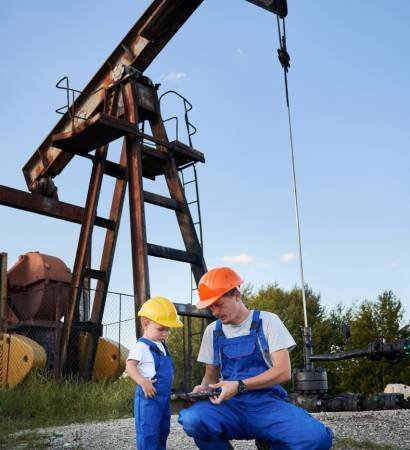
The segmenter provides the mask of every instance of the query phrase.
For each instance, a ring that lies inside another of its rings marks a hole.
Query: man
[[[295,341],[279,318],[274,314],[262,311],[251,311],[244,305],[238,287],[244,282],[237,273],[230,268],[223,267],[210,270],[201,278],[198,288],[200,300],[197,305],[198,309],[209,308],[217,320],[206,327],[198,357],[199,362],[205,363],[205,373],[201,385],[195,387],[193,392],[211,392],[218,389],[219,395],[204,401],[197,402],[191,407],[181,411],[179,421],[188,435],[194,438],[196,444],[200,450],[227,450],[231,439],[249,440],[256,439],[269,442],[272,448],[279,449],[310,450],[328,450],[332,444],[332,432],[302,409],[295,406],[286,401],[287,392],[278,384],[291,379],[291,366],[288,352],[295,347]]]

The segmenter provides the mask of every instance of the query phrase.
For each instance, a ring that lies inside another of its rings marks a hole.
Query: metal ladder
[[[196,162],[191,162],[179,168],[180,177],[187,202],[199,240],[200,246],[203,252],[203,234],[199,193],[198,177],[196,167]],[[184,378],[188,385],[186,388],[192,387],[193,381],[193,339],[196,336],[202,336],[207,322],[206,319],[201,319],[200,331],[193,331],[192,316],[183,316],[184,326],[183,337],[184,359]],[[184,96],[173,90],[166,92],[159,97],[160,103],[164,96],[172,94],[178,97],[183,101],[184,111],[184,119],[186,131],[190,147],[192,147],[192,136],[197,132],[197,128],[190,122],[188,113],[192,110],[193,106]],[[195,282],[194,274],[191,269],[190,274],[190,304],[193,305],[194,295],[198,289]],[[179,134],[179,121],[177,116],[172,116],[162,121],[164,122],[175,121],[175,139],[178,140]],[[189,197],[187,191],[190,191],[192,198]],[[192,185],[194,189],[189,189]]]
[[[203,249],[203,236],[199,195],[198,178],[196,168],[196,162],[191,162],[179,168],[180,177],[187,201],[187,204],[191,212],[194,222],[193,222],[199,238],[201,248]],[[184,119],[189,145],[192,148],[192,136],[197,133],[197,129],[189,120],[189,116],[188,114],[193,108],[192,104],[183,96],[179,93],[173,90],[168,90],[159,97],[159,103],[167,95],[172,94],[178,97],[183,101],[184,111]],[[175,119],[175,139],[178,140],[179,134],[179,121],[177,116],[173,116],[163,120],[163,124]],[[191,285],[190,302],[192,305],[194,293],[197,289],[192,271],[191,272]],[[193,200],[189,200],[187,194],[187,186],[192,184],[194,184]],[[188,169],[192,169],[191,176],[187,181],[186,177],[186,172]]]

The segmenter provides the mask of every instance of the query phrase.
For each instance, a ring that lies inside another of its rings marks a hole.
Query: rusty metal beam
[[[195,305],[183,303],[176,303],[174,302],[175,307],[177,311],[178,315],[183,316],[193,317],[204,318],[208,319],[213,320],[214,318],[209,310],[210,309],[203,309],[199,310]]]
[[[142,305],[150,296],[149,274],[147,250],[144,199],[144,195],[142,179],[142,160],[141,156],[143,143],[141,139],[137,139],[131,134],[127,134],[125,138],[128,174],[128,185],[130,217],[133,276],[135,316]],[[123,87],[123,98],[125,114],[126,119],[132,123],[138,123],[138,107],[136,91],[134,85],[134,81],[130,79]],[[139,338],[142,334],[142,330],[139,321],[136,321],[136,334]]]
[[[104,172],[104,165],[108,150],[108,146],[102,146],[96,152],[97,159],[94,161],[87,196],[84,217],[82,223],[76,254],[71,281],[68,309],[65,315],[61,337],[60,348],[60,372],[66,369],[70,372],[78,372],[78,351],[77,344],[78,336],[73,333],[73,324],[78,318],[78,308],[80,300],[85,272],[95,220]]]
[[[200,258],[197,254],[191,253],[181,250],[163,246],[154,244],[147,243],[147,247],[148,255],[151,256],[183,262],[192,263],[198,263]]]
[[[76,100],[70,109],[77,116],[88,118],[100,108],[103,101],[105,89],[113,83],[113,69],[120,64],[132,66],[142,72],[144,71],[190,16],[204,0],[154,0],[144,13],[94,76]],[[54,177],[59,174],[70,161],[74,155],[62,151],[52,145],[51,140],[52,135],[69,131],[82,120],[73,118],[67,112],[56,125],[23,167],[23,172],[28,188],[32,191],[35,181],[45,177]]]
[[[6,332],[6,325],[7,327],[6,318],[6,314],[7,292],[7,253],[0,253],[0,334]]]
[[[144,191],[144,202],[163,207],[169,209],[176,211],[174,210],[182,210],[184,206],[184,205],[179,203],[177,200],[160,195],[155,193]]]
[[[97,325],[101,325],[103,316],[110,278],[116,244],[127,184],[127,180],[119,178],[116,182],[112,199],[110,214],[110,219],[116,224],[115,228],[111,230],[107,230],[100,266],[100,271],[105,273],[105,277],[98,280],[91,313],[91,322]],[[97,334],[88,332],[85,345],[85,356],[82,377],[86,379],[91,379],[99,337]],[[124,139],[119,165],[126,168],[126,143]]]
[[[59,201],[55,199],[46,197],[37,193],[30,193],[2,185],[0,185],[0,205],[7,206],[26,211],[40,214],[46,216],[79,224],[81,224],[84,214],[84,208],[71,204]],[[96,218],[95,225],[101,227],[109,229],[114,228],[114,223],[110,220],[98,216]]]

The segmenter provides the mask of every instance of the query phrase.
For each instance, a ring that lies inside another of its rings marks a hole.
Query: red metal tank
[[[46,320],[51,321],[60,320],[64,314],[68,302],[69,290],[69,286],[72,274],[70,270],[63,261],[56,257],[43,254],[36,252],[29,252],[20,256],[18,262],[7,272],[9,303],[14,313],[20,321],[31,320]]]

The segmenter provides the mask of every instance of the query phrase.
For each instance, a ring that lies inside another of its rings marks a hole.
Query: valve
[[[404,357],[410,357],[410,339],[400,339],[390,343],[374,342],[370,343],[368,346],[369,359],[374,360],[378,360],[384,358],[391,363],[396,363]]]

